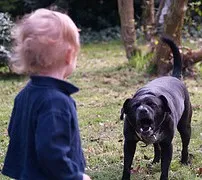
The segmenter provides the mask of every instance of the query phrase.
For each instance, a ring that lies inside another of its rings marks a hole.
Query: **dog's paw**
[[[130,180],[130,175],[123,175],[121,180]]]
[[[160,162],[160,158],[154,158],[152,162],[152,164],[156,164]]]
[[[181,164],[186,165],[192,164],[192,161],[194,157],[193,154],[189,154],[188,158],[183,158],[185,159],[182,158],[180,162]]]
[[[189,165],[189,161],[185,161],[181,160],[180,162],[181,164],[186,166]]]

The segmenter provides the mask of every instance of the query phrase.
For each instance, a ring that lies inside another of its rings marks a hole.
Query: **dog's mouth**
[[[154,132],[152,127],[150,126],[146,127],[141,128],[143,127],[141,127],[140,129],[140,133],[142,137],[150,137],[153,133]]]
[[[144,127],[140,128],[140,132],[143,133],[147,133],[151,131],[152,129],[152,127],[148,126],[150,127]]]
[[[152,124],[145,124],[141,126],[140,129],[140,137],[141,137],[143,142],[148,145],[149,144],[151,144],[155,142],[156,140],[156,135],[154,134],[154,130]]]
[[[142,120],[142,122],[140,126],[140,132],[142,136],[149,136],[153,134],[153,131],[152,120],[147,119],[143,119],[145,120]]]

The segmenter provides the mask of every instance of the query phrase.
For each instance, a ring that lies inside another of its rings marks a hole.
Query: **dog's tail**
[[[181,79],[182,71],[182,63],[181,54],[180,54],[178,46],[176,45],[172,39],[164,36],[165,37],[161,37],[161,40],[168,45],[170,46],[168,47],[170,47],[173,54],[173,60],[174,58],[173,62],[174,60],[173,65],[173,69],[172,76],[177,78],[180,79]]]

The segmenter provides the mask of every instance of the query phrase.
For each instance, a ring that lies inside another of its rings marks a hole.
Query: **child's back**
[[[9,149],[5,163],[3,173],[17,179],[28,179],[30,180],[47,179],[47,177],[54,179],[70,179],[68,175],[73,175],[71,179],[80,179],[77,177],[83,175],[79,172],[84,172],[85,163],[81,147],[77,118],[76,109],[74,100],[70,96],[71,94],[78,91],[78,89],[69,83],[48,77],[41,77],[33,76],[27,85],[18,95],[15,100],[14,108],[9,127],[9,136],[11,140],[9,144]],[[64,155],[68,153],[68,157]],[[41,161],[37,161],[38,158]]]

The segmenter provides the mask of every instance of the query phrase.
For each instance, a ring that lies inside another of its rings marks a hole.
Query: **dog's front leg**
[[[153,144],[154,148],[154,158],[152,162],[152,164],[159,163],[161,156],[161,151],[159,143],[155,143]]]
[[[167,142],[162,142],[160,143],[161,151],[161,175],[160,180],[168,180],[168,173],[172,157],[173,147],[172,149],[172,144]]]
[[[130,180],[130,173],[131,167],[133,160],[136,148],[137,141],[133,140],[125,140],[124,143],[124,166],[122,180]]]

